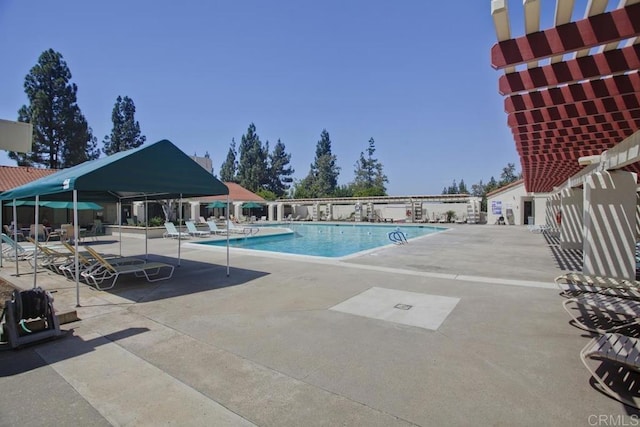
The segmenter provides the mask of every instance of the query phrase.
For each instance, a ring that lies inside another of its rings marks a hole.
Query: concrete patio
[[[124,277],[112,291],[102,292],[80,284],[79,322],[62,325],[68,336],[17,351],[0,352],[0,425],[248,425],[273,426],[351,425],[382,426],[405,425],[593,425],[602,416],[634,419],[639,414],[594,389],[578,355],[592,335],[571,326],[552,279],[580,261],[557,250],[553,242],[520,226],[454,225],[448,231],[339,262],[231,252],[231,275],[226,277],[225,250],[206,250],[183,243],[181,264],[171,280],[152,283]],[[75,284],[51,272],[38,273],[38,285],[54,291],[58,311],[75,310]],[[177,264],[177,241],[153,238],[149,243],[150,259]],[[17,286],[29,289],[34,281],[31,272],[15,278],[13,265],[5,261],[0,275]],[[122,255],[144,255],[145,240],[130,237],[122,241]],[[120,244],[111,235],[90,243],[98,251],[118,253]],[[417,325],[403,323],[407,315],[398,312],[410,305],[423,310]],[[386,301],[397,309],[371,313],[371,306]],[[440,319],[429,318],[440,309]]]

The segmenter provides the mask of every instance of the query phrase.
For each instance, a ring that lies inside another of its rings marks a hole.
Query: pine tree
[[[365,157],[364,152],[360,152],[360,160],[355,164],[356,168],[354,171],[355,179],[352,186],[354,196],[382,196],[386,195],[386,190],[385,185],[388,181],[382,170],[384,166],[376,159],[372,157],[375,151],[375,142],[373,138],[370,138],[367,150],[367,157]]]
[[[220,177],[221,181],[226,182],[237,182],[236,171],[237,171],[236,148],[235,139],[232,138],[232,140],[226,159],[221,166],[220,171]]]
[[[285,145],[279,139],[269,157],[268,166],[268,184],[267,189],[272,192],[278,197],[283,196],[290,187],[293,180],[291,176],[294,172],[290,165],[291,155],[285,152]]]
[[[31,123],[33,127],[33,140],[32,151],[28,153],[9,152],[9,157],[24,166],[42,166],[54,169],[72,166],[99,157],[99,152],[96,148],[96,140],[77,103],[77,86],[70,82],[72,75],[61,54],[50,49],[41,54],[36,64],[25,78],[24,88],[29,101],[29,106],[23,105],[18,112],[18,121]]]
[[[268,146],[266,152],[263,147],[257,134],[255,125],[252,122],[249,126],[246,134],[242,136],[239,148],[238,179],[240,185],[249,190],[255,192],[259,190],[267,181],[267,158]]]
[[[106,136],[103,141],[103,152],[108,155],[138,147],[146,141],[146,137],[141,134],[139,122],[135,121],[135,113],[136,109],[133,100],[127,96],[124,97],[118,96],[112,112],[112,117],[113,127],[110,135]]]
[[[328,197],[333,196],[337,188],[337,178],[341,169],[336,165],[337,161],[337,157],[331,153],[331,140],[328,132],[324,129],[321,134],[321,139],[317,142],[315,159],[306,178],[302,180],[296,188],[296,197],[302,197],[298,195],[305,194],[305,197]]]
[[[469,194],[469,192],[463,179],[461,179],[459,184],[458,185],[458,194]]]

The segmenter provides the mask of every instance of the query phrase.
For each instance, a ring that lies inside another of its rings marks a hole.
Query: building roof
[[[519,185],[520,185],[524,182],[523,178],[518,180],[501,187],[494,190],[486,194],[487,198],[501,193],[518,186]]]
[[[31,182],[57,172],[57,170],[51,169],[44,169],[31,167],[11,166],[0,166],[0,193]]]
[[[620,2],[617,8],[607,11],[607,1],[588,1],[585,13],[573,13],[573,1],[556,0],[556,12],[550,28],[540,30],[540,2],[524,2],[524,34],[512,39],[507,4],[508,0],[493,0],[491,10],[498,41],[491,49],[491,61],[493,68],[503,70],[504,74],[499,77],[499,93],[505,96],[504,106],[507,118],[521,162],[526,189],[530,192],[548,192],[584,168],[578,162],[579,158],[597,155],[615,146],[640,129],[640,44],[636,44],[636,37],[640,35],[640,2],[634,1]],[[585,17],[572,22],[572,15]],[[626,169],[636,171],[638,163]]]
[[[248,190],[236,183],[230,182],[223,183],[228,187],[229,191],[229,199],[233,201],[246,201],[265,202],[265,199],[258,195]],[[228,196],[224,195],[225,196],[210,196],[198,198],[202,203],[218,200],[226,201]]]

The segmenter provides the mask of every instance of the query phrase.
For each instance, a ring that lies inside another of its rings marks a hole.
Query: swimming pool
[[[364,225],[344,224],[287,224],[278,226],[292,229],[292,233],[280,235],[256,236],[230,240],[230,247],[294,254],[335,258],[354,254],[363,251],[391,244],[387,233],[397,230],[404,232],[409,240],[419,237],[444,231],[446,228],[431,226]],[[197,242],[200,244],[214,246],[226,246],[226,240]]]

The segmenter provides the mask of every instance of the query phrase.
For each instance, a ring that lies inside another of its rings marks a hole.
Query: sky
[[[62,54],[78,87],[77,101],[101,147],[112,126],[111,115],[117,96],[129,96],[136,105],[136,117],[149,144],[167,138],[189,155],[211,155],[216,175],[226,157],[233,137],[237,144],[253,122],[261,141],[273,147],[279,138],[285,145],[297,180],[307,176],[322,129],[328,130],[340,171],[339,184],[352,182],[356,161],[374,137],[376,150],[374,155],[383,165],[389,195],[414,195],[441,194],[443,188],[463,179],[467,186],[499,176],[508,163],[520,164],[497,85],[500,72],[490,67],[490,48],[497,41],[490,12],[490,0],[436,1],[415,0],[391,1],[372,0],[184,1],[115,0],[104,2],[69,0],[63,2],[1,0],[0,9],[0,118],[16,121],[18,109],[28,102],[23,86],[25,78],[42,52],[50,48]],[[510,1],[513,37],[522,35],[522,1]],[[553,18],[554,1],[542,2],[543,24]],[[0,164],[15,165],[1,150]],[[576,9],[585,10],[576,0]]]

